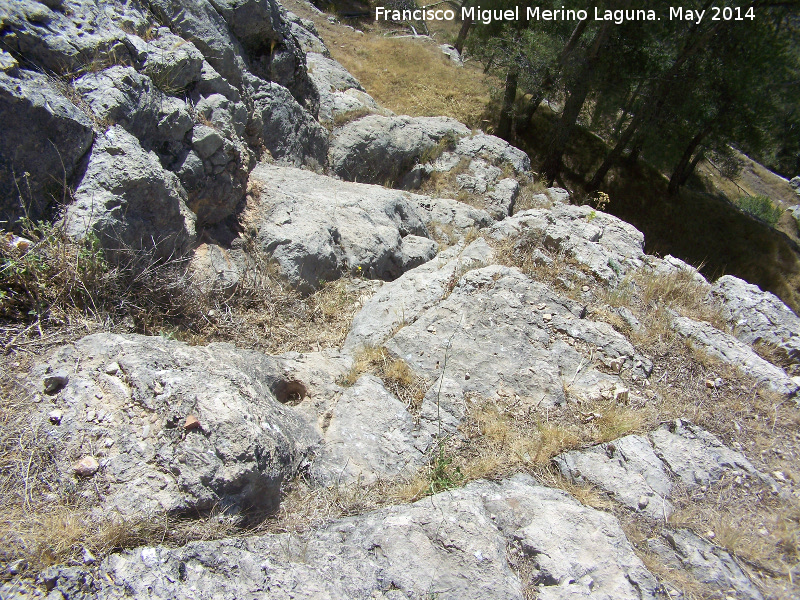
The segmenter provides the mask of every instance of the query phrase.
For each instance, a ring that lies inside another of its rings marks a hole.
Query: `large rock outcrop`
[[[394,279],[406,271],[435,257],[438,246],[431,238],[427,226],[439,210],[442,218],[467,219],[472,225],[490,221],[488,215],[454,201],[436,200],[376,186],[337,181],[308,171],[262,164],[251,173],[250,186],[257,195],[244,219],[256,230],[259,244],[275,258],[290,281],[304,290],[316,288],[322,282],[338,278],[343,272],[381,279]],[[444,214],[452,207],[454,215]]]
[[[118,125],[106,131],[94,145],[86,172],[75,193],[75,201],[67,207],[63,220],[66,233],[79,240],[92,231],[112,256],[118,257],[141,250],[152,251],[159,257],[164,258],[184,253],[193,242],[195,231],[195,216],[186,206],[186,193],[176,175],[162,168],[157,156],[144,150],[135,138]]]
[[[335,522],[310,532],[306,539],[287,534],[193,543],[181,548],[146,547],[115,555],[104,561],[96,578],[89,575],[87,589],[96,598],[192,598],[199,591],[208,597],[330,598],[417,598],[522,600],[525,587],[544,599],[587,597],[612,600],[645,600],[658,598],[658,583],[637,556],[614,516],[583,506],[566,493],[539,486],[529,476],[519,476],[497,483],[478,481],[462,489],[439,494],[406,506],[397,506]],[[81,575],[79,570],[62,569],[46,574],[55,589],[69,592],[70,583]],[[529,565],[523,581],[508,562],[511,555],[517,563]]]
[[[40,405],[40,426],[46,428],[46,439],[58,461],[62,488],[86,493],[109,517],[144,518],[155,512],[181,512],[221,508],[233,514],[248,508],[271,509],[279,503],[281,483],[294,475],[308,459],[318,437],[314,427],[300,414],[285,404],[288,385],[279,361],[256,352],[239,350],[225,343],[199,348],[161,338],[131,335],[95,334],[59,349],[49,360],[33,368],[30,381],[45,391],[47,400]]]
[[[91,146],[93,139],[92,123],[88,117],[60,92],[52,80],[42,74],[14,69],[9,72],[0,72],[0,189],[0,221],[12,222],[26,215],[35,221],[45,216],[49,208],[69,200],[69,188],[73,183],[81,161]]]
[[[740,340],[749,344],[765,343],[777,349],[784,359],[793,363],[800,363],[800,318],[776,296],[742,280],[727,274],[716,281],[710,293],[711,297],[719,302],[724,316],[729,323],[735,336]]]

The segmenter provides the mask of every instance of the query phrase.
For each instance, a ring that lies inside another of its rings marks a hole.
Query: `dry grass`
[[[492,77],[485,75],[479,65],[470,63],[463,67],[457,67],[438,48],[438,43],[430,39],[398,38],[386,37],[387,30],[376,28],[370,21],[360,24],[365,34],[329,22],[326,17],[311,11],[301,3],[289,0],[286,4],[286,8],[305,18],[313,20],[332,56],[357,78],[365,89],[380,104],[398,114],[414,116],[450,116],[470,126],[486,129],[484,111],[490,100],[490,88],[494,81]]]
[[[411,413],[416,413],[419,409],[430,382],[414,373],[403,359],[392,357],[385,348],[366,347],[361,349],[355,356],[351,369],[338,383],[345,386],[352,386],[364,374],[372,374],[380,378],[388,390],[404,403]]]

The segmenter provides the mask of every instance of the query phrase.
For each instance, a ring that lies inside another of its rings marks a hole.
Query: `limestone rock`
[[[359,82],[337,62],[318,53],[311,52],[306,55],[309,76],[320,96],[319,118],[321,122],[336,124],[338,120],[345,119],[350,115],[363,116],[368,113],[378,112],[382,110],[372,97],[368,95]]]
[[[565,402],[565,388],[578,397],[592,398],[621,384],[617,376],[601,372],[590,366],[591,361],[565,342],[566,337],[583,340],[594,349],[594,358],[601,356],[615,360],[644,376],[650,367],[626,339],[605,323],[584,318],[585,307],[552,292],[547,286],[532,281],[516,269],[498,266],[491,266],[469,271],[455,282],[450,294],[420,314],[416,320],[402,328],[384,344],[390,352],[406,361],[415,372],[433,381],[441,376],[446,354],[446,376],[462,382],[465,393],[471,392],[486,398],[498,398],[501,389],[524,398],[531,404],[541,409]]]
[[[662,536],[648,540],[648,546],[666,565],[674,569],[685,569],[701,583],[723,592],[735,590],[737,597],[745,598],[749,600],[762,600],[763,596],[730,554],[723,549],[709,542],[686,529],[670,530],[663,530]]]
[[[268,83],[251,76],[248,81],[251,87],[251,96],[253,104],[253,114],[248,129],[251,146],[263,145],[271,154],[273,158],[298,166],[305,164],[318,168],[327,164],[328,136],[327,131],[299,104],[294,100],[287,89],[275,83]]]
[[[35,220],[43,218],[49,207],[64,200],[68,187],[73,183],[79,163],[91,146],[93,139],[92,124],[88,117],[57,90],[46,76],[28,71],[19,70],[14,76],[0,71],[0,190],[0,220],[13,222],[25,214],[24,205],[30,218]]]
[[[227,250],[215,244],[209,244],[203,243],[195,249],[190,265],[193,279],[200,289],[207,291],[217,290],[230,291],[238,285],[241,277],[240,270]]]
[[[693,320],[689,318],[675,315],[672,320],[672,327],[693,346],[724,362],[734,365],[761,384],[785,396],[792,397],[798,392],[798,385],[780,368],[766,361],[753,351],[750,346],[731,335],[720,331],[708,323]]]
[[[155,87],[151,78],[138,72],[130,67],[115,66],[96,73],[89,73],[76,80],[74,84],[76,91],[81,94],[99,122],[116,124],[123,127],[150,149],[170,143],[178,147],[182,146],[183,137],[192,129],[193,120],[186,105],[182,100],[168,96]]]
[[[564,476],[577,483],[588,482],[612,495],[621,504],[656,520],[668,519],[673,510],[669,497],[674,485],[674,479],[679,479],[684,487],[689,488],[716,483],[726,474],[746,474],[761,477],[744,455],[725,446],[716,436],[697,426],[679,420],[663,426],[646,436],[631,435],[586,449],[566,452],[553,459]]]
[[[193,596],[198,588],[210,596],[245,597],[262,595],[268,589],[270,598],[413,598],[433,594],[444,600],[523,599],[523,584],[508,564],[507,547],[512,544],[531,565],[534,577],[526,582],[542,598],[571,598],[579,595],[620,600],[651,600],[657,597],[657,582],[636,556],[615,517],[583,506],[566,493],[539,486],[529,476],[519,476],[497,483],[481,481],[404,506],[395,506],[359,516],[338,520],[325,527],[311,531],[305,540],[287,533],[208,542],[193,542],[182,548],[146,547],[113,555],[101,564],[99,574],[93,581],[98,599],[117,598],[126,594],[141,598],[171,597],[180,600]],[[56,569],[48,574],[55,590],[66,589],[76,574]]]
[[[487,194],[487,207],[491,215],[496,219],[501,220],[512,214],[515,202],[518,195],[520,187],[518,181],[512,178],[505,178],[497,182],[497,183],[492,191]]]
[[[80,239],[90,232],[96,234],[111,256],[119,258],[129,251],[145,250],[152,251],[158,256],[164,257],[183,254],[194,239],[194,215],[186,206],[186,193],[176,176],[162,168],[155,154],[144,151],[135,138],[120,126],[114,126],[97,140],[93,148],[86,173],[76,191],[74,202],[68,206],[63,218],[67,235]]]
[[[520,212],[495,224],[489,234],[496,239],[522,236],[536,245],[540,245],[553,252],[564,253],[576,261],[585,265],[601,280],[612,285],[620,282],[627,272],[640,268],[645,265],[644,244],[643,234],[627,223],[605,213],[593,210],[588,206],[558,204],[549,209],[534,209]]]
[[[677,420],[676,422],[664,425],[649,435],[656,453],[672,473],[676,475],[686,487],[714,484],[727,472],[735,471],[756,475],[757,471],[744,455],[727,447],[713,434],[687,422]]]
[[[438,302],[448,293],[450,283],[454,281],[460,269],[477,267],[489,262],[492,257],[492,249],[480,238],[467,247],[462,243],[443,252],[434,260],[409,271],[394,281],[385,285],[373,295],[355,317],[343,347],[347,351],[352,351],[362,346],[378,346],[385,342],[398,327],[413,323],[423,311]]]
[[[667,499],[672,488],[672,482],[668,470],[656,454],[648,438],[643,436],[629,435],[605,444],[597,445],[585,450],[572,451],[561,454],[554,459],[563,475],[572,481],[579,483],[587,482],[609,493],[619,502],[627,507],[641,512],[653,519],[660,520],[669,517],[673,511],[673,507]]]
[[[329,152],[330,166],[334,173],[346,180],[382,184],[397,182],[419,161],[425,162],[426,154],[432,155],[440,144],[450,140],[454,145],[456,139],[469,134],[469,128],[454,120],[442,117],[388,117],[377,115],[370,115],[341,127],[334,132]]]
[[[98,485],[87,490],[88,499],[97,503],[96,489],[101,490],[101,508],[108,516],[141,517],[160,511],[208,510],[215,506],[229,509],[231,515],[252,506],[268,509],[277,505],[281,482],[295,474],[318,439],[313,426],[293,409],[280,403],[277,397],[283,377],[280,361],[255,352],[239,350],[225,343],[195,347],[153,336],[94,334],[57,350],[47,362],[34,367],[34,373],[67,367],[72,374],[67,385],[39,408],[51,451],[61,459],[89,454],[93,447],[99,468],[94,478]],[[56,405],[63,414],[56,425],[47,415]],[[109,376],[107,364],[116,362],[119,371]],[[98,450],[96,439],[112,440]],[[64,477],[71,475],[70,464],[63,464]],[[190,417],[203,427],[189,426]]]
[[[720,304],[724,316],[738,339],[751,345],[760,342],[765,342],[779,349],[785,357],[793,362],[800,362],[800,318],[776,296],[729,274],[718,279],[711,290],[710,296]]]
[[[405,270],[430,258],[435,247],[429,242],[405,241],[407,236],[430,237],[424,221],[428,213],[419,208],[413,195],[375,186],[342,182],[301,170],[261,164],[251,173],[251,188],[261,190],[259,198],[247,219],[257,230],[258,243],[273,255],[291,281],[305,290],[317,287],[320,281],[333,280],[344,270],[371,278],[394,279]]]
[[[387,391],[379,379],[370,375],[363,375],[353,386],[345,391],[329,412],[330,419],[324,433],[324,439],[313,465],[312,475],[325,485],[358,481],[368,485],[378,478],[390,478],[412,474],[424,461],[424,454],[428,444],[414,443],[419,435],[412,416],[401,402]]]
[[[463,137],[458,141],[455,147],[455,153],[462,156],[474,158],[481,158],[497,166],[507,164],[511,165],[518,174],[528,172],[531,167],[530,159],[525,152],[512,146],[508,142],[497,137],[481,133]]]

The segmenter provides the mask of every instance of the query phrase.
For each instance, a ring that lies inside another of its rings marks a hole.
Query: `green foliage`
[[[16,247],[6,242],[4,236],[0,245],[0,318],[18,320],[41,319],[48,314],[52,305],[88,307],[94,304],[93,296],[103,285],[103,280],[109,276],[109,266],[105,258],[98,237],[91,232],[81,243],[75,243],[67,239],[57,227],[47,223],[34,223],[23,221],[23,236],[31,241],[30,247]]]
[[[773,227],[774,227],[782,214],[783,210],[772,202],[767,196],[760,195],[754,196],[744,196],[739,198],[736,202],[737,206],[742,210],[756,217]]]
[[[440,446],[438,454],[432,463],[429,477],[430,483],[429,487],[431,495],[460,486],[464,479],[460,466],[452,467],[453,458],[445,455],[444,448]]]

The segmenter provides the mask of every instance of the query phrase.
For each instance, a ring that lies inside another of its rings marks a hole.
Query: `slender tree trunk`
[[[670,178],[668,189],[668,193],[672,195],[676,194],[681,186],[686,182],[691,172],[689,168],[693,163],[692,158],[699,146],[712,129],[712,124],[707,124],[703,129],[694,136],[685,149],[684,152],[676,165]]]
[[[507,140],[510,136],[513,120],[514,106],[517,91],[519,72],[519,68],[515,60],[509,68],[506,79],[505,86],[505,90],[496,136]]]
[[[473,23],[471,18],[467,17],[463,21],[456,41],[454,46],[460,55],[463,51],[463,47],[470,29]],[[471,4],[470,3],[466,3],[462,6],[467,7]]]
[[[613,135],[614,137],[618,136],[624,123],[634,106],[639,97],[641,88],[643,83],[641,80],[637,85],[636,89],[631,93],[629,92],[623,104],[623,110],[613,129]]]

